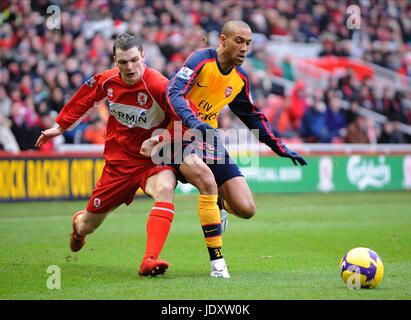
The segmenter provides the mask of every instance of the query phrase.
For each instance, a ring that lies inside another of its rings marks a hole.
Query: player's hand
[[[193,128],[192,128],[191,132],[196,141],[202,141],[215,146],[220,145],[222,144],[220,135],[219,134],[218,130],[213,127],[209,124],[205,122],[201,122]]]
[[[158,135],[148,139],[143,142],[141,147],[140,150],[140,154],[146,157],[151,157],[153,150],[157,145],[163,141],[163,137],[162,135]]]
[[[305,159],[300,155],[298,153],[291,150],[287,148],[286,151],[283,156],[284,157],[290,158],[297,167],[298,164],[302,166],[307,165],[307,163]]]
[[[207,132],[210,132],[209,135],[211,132],[214,137],[216,129],[214,128],[209,124],[205,122],[201,122],[200,124],[196,125],[193,129],[200,131],[202,135],[204,140],[207,136]]]
[[[64,129],[59,126],[58,126],[54,128],[47,129],[41,132],[41,134],[36,143],[35,146],[37,148],[41,147],[42,145],[46,143],[51,139],[60,135],[63,133],[64,133],[65,129]]]

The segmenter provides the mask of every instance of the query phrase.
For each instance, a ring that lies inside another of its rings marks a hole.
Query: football
[[[384,267],[382,261],[376,252],[368,248],[359,247],[351,250],[343,256],[340,262],[340,274],[342,279],[348,288],[352,289],[367,288],[376,288],[382,280],[384,273]]]

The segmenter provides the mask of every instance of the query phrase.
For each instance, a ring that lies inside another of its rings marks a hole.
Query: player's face
[[[116,66],[119,68],[121,77],[126,84],[134,84],[141,79],[142,75],[144,71],[144,52],[139,51],[138,47],[133,47],[124,51],[116,47],[116,54],[115,58]]]
[[[226,51],[230,58],[233,65],[240,66],[244,62],[252,40],[252,34],[250,28],[241,28],[234,32],[226,38]]]

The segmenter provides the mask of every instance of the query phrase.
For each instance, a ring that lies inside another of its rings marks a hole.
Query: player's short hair
[[[131,32],[126,32],[122,34],[121,34],[115,39],[113,47],[113,56],[115,56],[116,50],[116,48],[118,48],[124,51],[125,51],[136,46],[140,52],[143,52],[143,49],[141,39],[135,34]]]
[[[246,28],[251,30],[250,26],[245,22],[241,20],[231,20],[226,22],[225,22],[221,30],[221,34],[228,36],[232,35],[237,30],[240,28]]]

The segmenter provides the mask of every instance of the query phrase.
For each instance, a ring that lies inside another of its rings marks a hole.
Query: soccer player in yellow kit
[[[249,80],[246,72],[241,66],[245,59],[252,40],[252,31],[246,22],[235,20],[225,22],[220,35],[220,44],[218,48],[206,48],[195,51],[187,58],[182,69],[171,79],[166,91],[168,103],[177,116],[187,128],[200,130],[203,134],[218,127],[217,118],[221,110],[227,105],[245,124],[250,129],[256,129],[259,133],[258,139],[267,145],[279,156],[290,158],[295,165],[306,165],[307,163],[303,157],[288,148],[273,131],[266,118],[253,103],[250,95]],[[224,148],[225,163],[209,164],[217,182],[219,195],[224,199],[221,204],[222,208],[235,215],[246,219],[251,218],[255,213],[256,207],[249,187],[238,167],[230,158]]]
[[[197,185],[200,178],[196,171],[205,171],[203,167],[209,167],[214,176],[218,190],[199,195],[199,215],[211,261],[211,276],[229,278],[228,268],[221,251],[222,243],[221,235],[222,227],[219,209],[217,205],[218,195],[223,199],[219,204],[223,216],[226,211],[239,217],[247,219],[254,215],[256,209],[252,194],[247,183],[238,167],[230,157],[219,139],[215,129],[218,125],[217,118],[220,111],[227,105],[249,128],[258,130],[260,141],[266,144],[279,156],[289,158],[296,164],[304,165],[308,164],[300,155],[286,147],[272,130],[266,118],[253,103],[250,97],[249,80],[246,72],[241,66],[245,59],[252,39],[252,33],[250,27],[242,21],[230,21],[224,24],[220,37],[220,44],[218,48],[208,48],[195,51],[187,58],[182,69],[171,79],[166,91],[166,97],[171,110],[174,114],[176,120],[182,120],[184,136],[187,131],[197,134],[195,141],[183,139],[182,144],[183,161],[176,161],[176,153],[174,149],[174,158],[171,163],[184,177],[179,177],[180,181]],[[156,137],[152,137],[143,144],[147,157],[154,144],[158,142]],[[202,136],[198,140],[198,132]],[[178,144],[175,139],[173,144]]]

